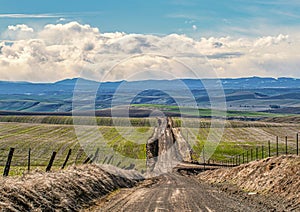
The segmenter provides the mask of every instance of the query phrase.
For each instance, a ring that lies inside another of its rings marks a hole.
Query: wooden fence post
[[[93,156],[92,154],[91,156],[87,157],[83,163],[84,164],[88,164],[86,163],[90,162],[92,156],[93,158]]]
[[[73,150],[69,149],[68,153],[64,162],[61,168],[62,169],[64,169],[67,164],[67,163],[72,152],[72,151]]]
[[[94,156],[91,160],[90,163],[93,163],[97,158],[99,154],[99,148],[97,148],[97,149]]]
[[[203,152],[203,157],[204,169],[205,171],[205,165],[206,161],[204,160],[206,160],[205,156],[205,152],[204,145],[203,146],[202,152],[203,150],[202,154]]]
[[[50,172],[55,158],[56,156],[56,152],[53,152],[48,165],[46,169],[46,172]]]
[[[111,162],[113,159],[113,155],[110,155],[108,159],[107,164],[111,164]]]
[[[268,144],[268,156],[271,157],[271,141],[269,139]]]
[[[253,149],[251,149],[250,152],[251,158],[250,156],[252,162],[253,160]]]
[[[245,161],[245,153],[242,154],[242,157],[243,161],[242,159],[244,165]]]
[[[28,164],[27,168],[28,174],[30,172],[30,168],[31,158],[31,148],[29,148],[28,153],[28,162],[27,166]]]
[[[264,159],[264,146],[262,144],[262,159]]]
[[[299,135],[297,132],[296,139],[296,154],[299,155]]]
[[[256,160],[258,160],[258,147],[256,147]]]
[[[279,139],[277,135],[276,137],[276,152],[277,158],[279,155]]]
[[[288,136],[286,136],[285,139],[285,153],[287,156],[288,152]]]
[[[10,149],[7,160],[3,175],[4,177],[8,176],[11,164],[12,159],[14,152],[15,149],[14,148],[10,148]]]

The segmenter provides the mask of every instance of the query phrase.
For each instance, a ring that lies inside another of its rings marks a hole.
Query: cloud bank
[[[300,40],[298,34],[269,36],[257,38],[237,38],[227,37],[193,39],[184,35],[173,34],[165,36],[159,36],[139,34],[128,34],[119,32],[109,33],[101,33],[100,29],[74,22],[63,24],[49,24],[38,30],[23,24],[8,27],[2,35],[3,39],[0,43],[0,80],[29,81],[39,82],[56,81],[67,78],[82,77],[102,81],[109,81],[125,79],[130,80],[153,78],[192,78],[223,77],[268,76],[276,77],[283,76],[300,77],[298,69],[300,65],[300,52],[299,48]]]

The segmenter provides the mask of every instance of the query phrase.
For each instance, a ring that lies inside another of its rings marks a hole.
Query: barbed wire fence
[[[49,172],[53,169],[57,170],[66,168],[66,167],[71,165],[88,164],[92,163],[96,161],[99,162],[98,158],[99,158],[101,154],[101,159],[100,163],[105,164],[113,164],[125,169],[134,168],[134,164],[131,164],[127,167],[124,163],[121,167],[122,161],[114,161],[113,155],[107,155],[98,147],[95,146],[91,147],[95,154],[87,155],[82,148],[72,149],[66,147],[57,151],[53,150],[51,154],[44,154],[39,151],[29,148],[25,152],[23,148],[0,148],[0,167],[2,167],[3,176],[8,176],[11,170],[12,175],[20,175],[25,173],[29,173],[34,170]],[[227,156],[226,159],[220,160],[206,160],[204,166],[229,167],[233,167],[253,161],[264,159],[268,157],[284,155],[299,155],[299,134],[298,132],[293,140],[289,139],[288,136],[282,137],[276,136],[273,141],[264,142],[260,145],[248,148],[243,153],[231,156]]]

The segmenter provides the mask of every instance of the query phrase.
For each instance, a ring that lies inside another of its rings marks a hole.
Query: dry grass
[[[142,179],[142,177],[133,171],[118,170],[108,166],[87,165],[85,166],[77,166],[71,167],[67,170],[59,172],[47,173],[36,173],[25,176],[21,178],[4,178],[0,179],[0,209],[4,211],[77,211],[90,205],[95,199],[103,196],[119,188],[130,187],[134,186],[138,180],[132,180],[138,178]]]
[[[281,156],[279,157],[268,158],[260,161],[256,161],[230,169],[221,169],[214,171],[209,171],[198,175],[199,179],[207,181],[211,183],[228,183],[236,185],[240,188],[249,192],[256,192],[273,196],[275,195],[285,200],[287,205],[296,211],[300,209],[300,156]]]
[[[262,121],[269,122],[284,123],[294,123],[299,124],[300,122],[300,116],[289,116],[285,117],[279,117],[267,118]]]

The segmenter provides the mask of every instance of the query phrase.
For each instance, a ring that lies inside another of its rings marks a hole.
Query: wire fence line
[[[269,141],[264,144],[257,146],[253,148],[253,147],[246,150],[241,154],[239,154],[232,156],[227,157],[225,160],[219,161],[223,166],[228,167],[238,166],[242,164],[248,163],[252,161],[263,159],[270,157],[284,155],[295,155],[299,156],[300,152],[299,151],[299,133],[297,133],[294,140],[288,140],[288,136],[285,136],[284,140],[280,142],[280,140],[278,136],[276,136],[273,142]]]
[[[27,153],[21,152],[23,153],[18,152],[16,148],[10,148],[8,149],[2,149],[7,155],[6,157],[3,153],[0,157],[0,165],[3,169],[3,176],[8,176],[12,168],[22,168],[22,173],[28,173],[34,168],[38,167],[46,172],[50,172],[52,168],[59,169],[63,169],[71,165],[89,164],[96,161],[105,164],[110,164],[113,162],[120,166],[125,169],[130,169],[136,166],[133,164],[122,164],[123,161],[115,161],[112,155],[108,155],[104,158],[100,158],[100,154],[104,155],[99,148],[95,148],[94,154],[87,155],[84,150],[80,148],[76,151],[71,149],[67,149],[59,155],[57,151],[53,151],[50,155],[37,156],[34,151],[29,148]]]
[[[96,161],[105,164],[110,164],[114,163],[115,165],[125,169],[134,168],[134,164],[123,164],[121,167],[122,161],[115,161],[113,155],[108,155],[100,149],[98,148],[94,148],[91,155],[87,155],[82,148],[72,149],[65,148],[64,151],[53,151],[50,155],[38,153],[29,148],[27,152],[23,150],[12,148],[0,148],[0,167],[3,167],[3,176],[8,176],[10,171],[11,167],[22,167],[23,172],[30,172],[32,168],[39,167],[48,172],[54,167],[57,169],[63,169],[70,165],[86,164],[95,162]],[[270,141],[258,146],[252,147],[246,150],[241,154],[229,156],[224,160],[217,161],[209,160],[205,161],[203,165],[209,167],[209,166],[222,167],[233,167],[253,161],[263,159],[268,157],[293,154],[295,155],[299,155],[299,134],[297,133],[294,140],[288,140],[287,136],[281,141],[278,136],[272,142]],[[100,159],[101,154],[101,161],[97,160]]]

